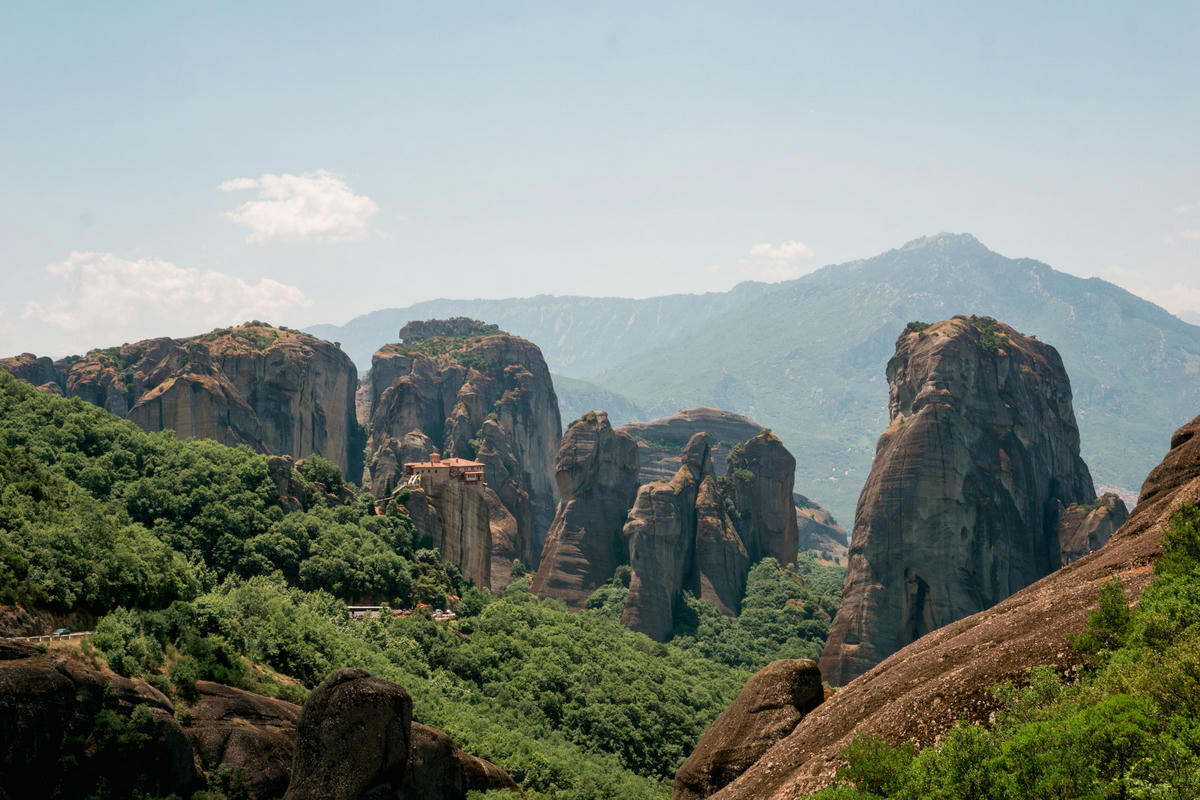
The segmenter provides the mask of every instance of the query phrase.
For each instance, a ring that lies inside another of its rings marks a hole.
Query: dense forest
[[[796,566],[765,560],[752,569],[740,615],[728,619],[700,599],[684,596],[674,641],[662,645],[618,625],[630,573],[626,566],[594,594],[584,612],[570,614],[560,600],[538,600],[521,577],[498,598],[472,585],[416,536],[411,520],[401,511],[378,512],[371,495],[346,482],[332,463],[316,456],[293,467],[248,450],[143,431],[84,402],[43,394],[0,372],[0,603],[59,610],[83,610],[99,616],[95,634],[84,643],[120,674],[141,676],[187,706],[197,680],[208,679],[299,702],[336,667],[356,666],[404,685],[414,698],[414,718],[448,732],[463,749],[500,764],[532,798],[663,798],[670,793],[670,779],[708,724],[729,703],[753,671],[778,657],[817,656],[837,604],[843,572],[803,555]],[[417,611],[408,615],[353,619],[345,606],[364,600]],[[452,606],[459,616],[450,626],[421,611],[421,606]]]

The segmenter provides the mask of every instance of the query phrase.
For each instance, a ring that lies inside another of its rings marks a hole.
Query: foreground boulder
[[[81,800],[106,790],[112,796],[189,794],[201,785],[189,744],[175,717],[175,707],[161,692],[142,681],[123,678],[94,667],[70,647],[44,654],[19,642],[4,641],[0,646],[0,773],[0,796],[15,798],[50,797]]]
[[[1020,681],[1033,666],[1050,665],[1065,671],[1077,666],[1081,657],[1071,644],[1071,637],[1086,629],[1088,612],[1096,607],[1101,586],[1118,576],[1133,602],[1153,577],[1152,561],[1162,552],[1161,538],[1171,514],[1182,505],[1200,503],[1200,420],[1199,416],[1174,433],[1170,451],[1144,482],[1136,507],[1125,524],[1099,549],[1011,596],[994,607],[936,630],[897,652],[841,690],[803,719],[792,733],[768,751],[753,767],[714,797],[724,800],[782,800],[808,794],[830,783],[842,762],[840,754],[857,734],[874,734],[895,743],[912,740],[922,747],[933,743],[960,719],[985,723],[997,703],[988,688],[1003,680]]]
[[[346,668],[333,672],[306,700],[298,722],[295,755],[286,800],[354,800],[370,795],[381,798],[397,796],[404,778],[408,760],[412,702],[404,688],[358,669]]]
[[[562,598],[573,611],[583,608],[589,595],[612,575],[624,555],[621,530],[636,496],[638,483],[638,448],[631,436],[612,429],[605,412],[588,412],[571,425],[564,436],[555,463],[555,475],[561,499],[547,538],[532,588],[535,595]]]
[[[808,659],[787,659],[773,662],[754,675],[732,703],[709,727],[689,757],[676,773],[672,800],[700,800],[708,797],[733,781],[750,767],[777,742],[789,734],[803,718],[823,701],[824,689],[816,662]]]
[[[260,452],[302,458],[316,453],[336,463],[346,474],[356,479],[361,471],[361,443],[353,406],[358,374],[353,362],[337,345],[294,330],[253,322],[184,339],[157,338],[106,349],[100,349],[54,362],[28,354],[0,360],[0,367],[41,389],[86,400],[118,416],[128,418],[147,431],[174,430],[179,437],[211,438],[228,445],[245,444]]]
[[[225,766],[236,778],[250,800],[263,800],[281,797],[287,789],[295,750],[296,727],[301,713],[300,706],[209,681],[198,681],[196,685],[197,699],[188,709],[184,731],[200,769],[207,774]]]
[[[851,540],[845,590],[820,662],[823,676],[833,685],[843,685],[897,650],[933,630],[991,606],[1063,565],[1057,514],[1063,508],[1096,500],[1091,476],[1079,453],[1079,435],[1072,407],[1070,383],[1056,349],[989,318],[958,317],[928,326],[912,325],[901,334],[888,366],[890,426],[879,439],[876,457],[860,498]]]
[[[408,769],[400,796],[407,800],[465,800],[467,793],[473,791],[485,792],[494,789],[508,790],[520,794],[519,788],[507,773],[492,763],[463,752],[444,732],[414,722],[411,729]]]

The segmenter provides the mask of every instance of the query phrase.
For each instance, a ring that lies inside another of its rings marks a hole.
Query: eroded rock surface
[[[1096,502],[1088,505],[1073,504],[1059,512],[1057,522],[1058,545],[1062,567],[1100,548],[1127,519],[1129,513],[1122,499],[1115,494],[1109,493],[1098,498]]]
[[[539,349],[525,339],[501,334],[455,335],[464,330],[462,322],[448,321],[444,327],[430,320],[408,342],[384,346],[374,355],[370,377],[369,403],[372,432],[368,447],[369,486],[377,497],[389,497],[401,482],[404,461],[427,459],[429,450],[414,452],[427,441],[445,457],[473,458],[485,463],[485,482],[508,513],[491,524],[493,543],[491,578],[493,588],[502,588],[514,557],[529,566],[536,566],[555,511],[557,494],[551,473],[561,434],[558,407],[549,372]],[[509,518],[516,524],[515,533],[507,529]]]
[[[733,781],[755,763],[769,748],[792,732],[799,722],[823,701],[824,691],[816,662],[808,659],[784,659],[769,664],[753,676],[734,700],[709,727],[676,775],[672,800],[700,800],[708,797]]]
[[[623,558],[624,544],[621,531],[637,493],[638,479],[638,446],[631,437],[612,428],[605,412],[589,412],[571,425],[564,436],[555,461],[555,475],[560,497],[556,514],[549,530],[532,588],[535,595],[562,598],[573,611],[583,608],[589,595],[610,577]]]
[[[7,641],[0,648],[0,743],[0,790],[13,798],[38,797],[81,798],[92,796],[105,787],[116,796],[131,796],[135,791],[153,796],[186,795],[200,786],[189,743],[175,718],[175,707],[161,692],[140,680],[124,678],[91,666],[76,650],[41,652],[23,643]],[[114,750],[111,741],[112,725],[134,729],[146,738],[128,750]]]
[[[711,407],[700,407],[681,411],[671,416],[647,422],[634,422],[622,426],[618,429],[637,440],[639,452],[639,483],[646,483],[652,480],[670,481],[681,466],[683,450],[693,435],[706,432],[710,440],[714,474],[719,477],[727,472],[726,458],[734,447],[752,438],[763,430],[762,426],[739,414]]]
[[[250,800],[263,800],[281,797],[287,789],[294,756],[296,729],[301,710],[300,706],[209,681],[197,681],[197,699],[189,708],[184,732],[201,769],[210,773],[223,766],[228,767],[241,783]]]
[[[832,516],[828,510],[804,495],[794,493],[798,528],[798,550],[812,552],[820,556],[824,555],[824,560],[839,564],[845,564],[848,547],[848,538],[845,530]]]
[[[467,793],[473,791],[507,790],[520,794],[520,789],[506,772],[490,762],[464,752],[442,731],[413,722],[411,729],[409,761],[406,776],[399,795],[406,800],[465,800]]]
[[[790,735],[768,751],[753,767],[714,797],[723,800],[783,800],[808,794],[829,783],[842,763],[840,754],[854,737],[868,732],[897,743],[912,739],[922,746],[930,745],[959,719],[985,722],[997,704],[988,688],[1003,680],[1020,681],[1030,667],[1048,664],[1065,671],[1077,665],[1079,657],[1069,638],[1083,631],[1102,585],[1118,576],[1134,601],[1153,576],[1152,561],[1162,552],[1161,538],[1171,514],[1182,504],[1200,504],[1200,416],[1174,434],[1168,454],[1143,483],[1138,502],[1125,524],[1101,547],[984,611],[945,626],[898,651],[846,686],[801,721]]]
[[[908,643],[933,630],[991,606],[1062,565],[1056,511],[1073,503],[1090,503],[1096,498],[1092,479],[1079,454],[1079,437],[1071,402],[1070,384],[1056,349],[990,319],[958,317],[902,334],[888,366],[890,426],[883,434],[856,513],[844,594],[820,662],[823,676],[833,685],[844,685]]]
[[[374,677],[359,669],[345,668],[333,672],[306,700],[298,721],[294,762],[285,800],[357,800],[371,794],[384,798],[396,796],[405,778],[409,752],[412,702],[407,692],[396,684]]]
[[[302,458],[315,453],[331,460],[356,480],[361,469],[361,446],[353,403],[358,373],[351,359],[335,345],[297,331],[253,323],[184,339],[156,338],[55,361],[27,354],[0,360],[0,367],[44,390],[81,398],[131,420],[147,431],[174,430],[179,437],[211,438],[228,445],[246,444],[260,452]]]

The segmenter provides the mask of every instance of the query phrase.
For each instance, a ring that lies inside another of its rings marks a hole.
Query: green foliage
[[[908,322],[904,330],[909,333],[918,333],[923,331],[930,327],[931,323],[913,320]]]
[[[568,613],[559,603],[541,602],[520,587],[495,600],[480,592],[472,615],[467,639],[423,615],[354,620],[332,596],[288,587],[278,576],[231,581],[214,592],[160,611],[118,612],[102,622],[106,630],[120,631],[117,645],[104,638],[106,654],[130,653],[137,641],[150,640],[147,649],[169,653],[171,686],[184,699],[197,679],[209,678],[280,697],[297,690],[272,674],[285,673],[311,689],[336,667],[356,666],[404,685],[414,698],[414,719],[446,731],[464,749],[500,764],[520,783],[530,798],[662,798],[661,781],[671,777],[709,723],[734,697],[749,676],[627,630],[599,612]]]
[[[1003,328],[997,321],[989,317],[981,317],[972,315],[969,320],[980,333],[979,344],[984,351],[994,354],[998,353],[1002,347],[1008,345],[1008,337]]]
[[[725,617],[710,603],[686,594],[677,614],[672,644],[725,664],[754,671],[779,658],[818,658],[828,635],[830,622],[840,600],[844,569],[823,567],[808,553],[801,555],[801,561],[814,583],[808,583],[794,568],[782,569],[774,558],[763,559],[750,569],[740,612],[736,618]],[[608,596],[589,598],[589,608],[595,600],[600,608]]]
[[[847,796],[838,791],[859,791],[863,797],[1020,799],[1035,798],[1190,798],[1200,795],[1200,613],[1200,510],[1188,505],[1173,515],[1163,538],[1164,553],[1155,562],[1155,578],[1131,609],[1122,584],[1115,579],[1101,587],[1097,609],[1089,615],[1089,628],[1076,642],[1090,658],[1077,681],[1070,682],[1049,666],[1031,670],[1023,686],[1007,683],[993,688],[1001,707],[991,729],[960,722],[938,743],[913,758],[910,745],[897,749],[877,740],[857,742],[844,753],[849,765],[839,774],[840,788],[817,793],[824,800]]]

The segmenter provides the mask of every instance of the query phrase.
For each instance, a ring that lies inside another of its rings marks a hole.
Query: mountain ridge
[[[582,379],[626,399],[652,419],[696,406],[715,406],[750,417],[775,430],[798,459],[797,490],[816,497],[840,519],[850,519],[886,412],[885,363],[907,321],[975,314],[1003,319],[1059,348],[1072,381],[1086,459],[1098,483],[1127,490],[1137,487],[1160,441],[1192,414],[1180,399],[1200,393],[1200,328],[1102,279],[1074,277],[1033,258],[1007,258],[989,249],[971,234],[933,234],[869,258],[828,265],[793,280],[775,284],[743,283],[726,294],[676,295],[640,300],[537,297],[499,301],[432,301],[446,306],[439,313],[461,313],[483,318],[538,343],[554,373]],[[427,303],[374,315],[393,314],[391,325],[435,315]],[[342,327],[311,328],[325,338],[338,338],[356,359]]]

